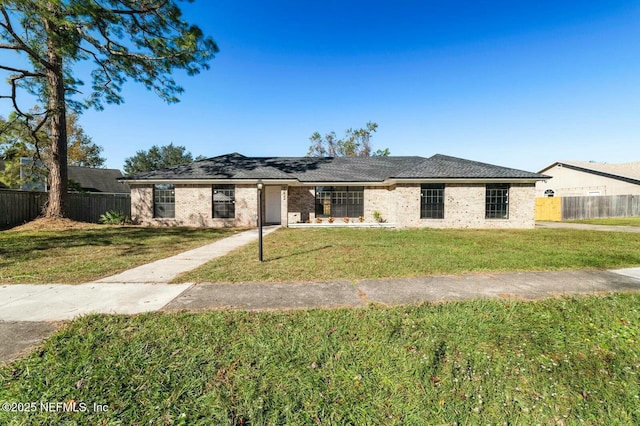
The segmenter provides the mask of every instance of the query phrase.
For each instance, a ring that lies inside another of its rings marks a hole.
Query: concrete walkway
[[[166,284],[182,273],[198,267],[207,262],[257,239],[258,235],[257,229],[252,229],[198,248],[109,277],[90,283],[75,285],[54,284],[0,285],[0,364],[16,358],[52,334],[63,324],[59,321],[70,320],[83,314],[98,313],[131,314],[159,310],[192,285],[190,284]],[[269,226],[264,228],[263,235],[267,235],[278,228]]]
[[[457,275],[408,278],[304,283],[274,283],[228,284],[205,283],[192,286],[162,309],[167,310],[192,310],[225,309],[258,310],[314,308],[361,307],[373,303],[391,306],[430,302],[436,302],[482,298],[496,298],[530,300],[567,295],[611,292],[640,291],[640,267],[614,271],[568,271]]]
[[[0,321],[53,321],[70,320],[78,316],[93,313],[122,314],[136,314],[160,309],[191,286],[191,284],[157,284],[105,283],[99,284],[90,283],[78,285],[43,284],[21,285],[5,285],[0,287]]]
[[[119,274],[89,283],[77,285],[53,284],[0,285],[0,321],[53,321],[70,320],[77,316],[92,313],[136,314],[160,309],[192,285],[190,284],[166,284],[180,274],[198,267],[209,261],[225,255],[229,252],[257,239],[258,234],[256,229],[251,229],[195,249],[123,272]],[[264,228],[263,235],[267,235],[278,228],[271,226]]]
[[[41,322],[8,322],[0,321],[0,364],[7,362],[29,352],[35,346],[52,335],[63,323]]]
[[[534,225],[538,228],[561,228],[570,229],[591,230],[613,232],[621,232],[640,233],[640,227],[628,226],[597,225],[589,224],[574,223],[560,222],[553,222],[537,221]]]
[[[88,313],[109,313],[132,314],[160,310],[244,309],[248,310],[353,307],[362,307],[370,303],[393,305],[480,298],[535,299],[564,295],[611,292],[640,291],[640,267],[610,271],[574,271],[434,276],[398,279],[319,282],[312,283],[196,284],[166,284],[179,275],[257,239],[257,230],[249,230],[190,251],[90,283],[78,285],[47,284],[39,285],[0,285],[0,363],[14,358],[31,346],[52,334],[61,322]],[[278,227],[265,227],[264,234],[272,233]]]
[[[163,259],[128,270],[118,274],[95,281],[95,283],[168,283],[181,274],[192,270],[210,261],[223,256],[236,249],[258,239],[258,229],[252,229],[222,239],[208,245],[193,249],[168,258]],[[263,231],[263,237],[279,228],[279,226],[264,226]]]

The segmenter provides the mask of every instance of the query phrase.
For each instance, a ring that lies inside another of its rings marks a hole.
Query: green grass
[[[608,218],[596,219],[571,220],[565,222],[574,223],[578,223],[599,225],[620,226],[640,226],[640,216],[633,217]]]
[[[560,229],[510,230],[444,230],[428,229],[414,230],[344,229],[282,229],[264,238],[264,263],[257,262],[257,243],[250,244],[181,277],[177,281],[214,282],[245,282],[268,281],[273,282],[402,277],[435,274],[455,274],[472,272],[550,270],[596,268],[614,268],[640,265],[640,239],[634,234]],[[79,283],[93,280],[209,243],[237,231],[226,229],[106,227],[60,231],[0,232],[0,283]]]
[[[640,293],[527,302],[485,300],[387,309],[373,307],[353,310],[269,312],[228,312],[153,314],[134,316],[87,316],[72,322],[28,357],[0,368],[0,402],[78,402],[108,405],[107,413],[73,413],[55,412],[11,413],[0,411],[0,424],[257,424],[509,424],[518,425],[541,424],[640,424]]]
[[[179,277],[178,282],[240,282],[263,281],[277,282],[400,277],[440,274],[455,274],[477,272],[529,271],[598,268],[615,268],[640,265],[640,239],[637,234],[560,229],[510,230],[448,230],[426,229],[415,230],[355,229],[281,229],[264,238],[264,264],[257,261],[257,244],[251,244]]]
[[[204,245],[222,237],[230,235],[234,231],[229,229],[215,229],[159,228],[103,226],[94,228],[59,231],[31,231],[27,232],[7,231],[0,232],[0,283],[82,283],[120,272],[139,265],[173,255],[189,249]]]

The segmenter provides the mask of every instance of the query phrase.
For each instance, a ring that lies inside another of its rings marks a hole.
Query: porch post
[[[259,253],[259,261],[262,262],[263,260],[263,229],[262,206],[262,195],[263,185],[261,181],[258,181],[257,187],[258,195],[258,231]]]
[[[282,185],[281,188],[281,196],[280,200],[281,204],[281,227],[288,227],[288,185]]]

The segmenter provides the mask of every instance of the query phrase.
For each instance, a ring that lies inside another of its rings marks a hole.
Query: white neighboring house
[[[640,195],[640,162],[635,162],[615,164],[592,162],[562,161],[554,163],[539,171],[540,174],[551,176],[553,178],[536,182],[536,197],[565,196],[631,195]]]

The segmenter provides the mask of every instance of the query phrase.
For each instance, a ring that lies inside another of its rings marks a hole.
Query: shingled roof
[[[68,179],[76,184],[82,191],[91,192],[116,193],[130,193],[130,188],[125,184],[119,181],[123,177],[120,170],[114,169],[93,168],[76,166],[68,166]],[[4,161],[0,160],[0,171],[4,170],[5,166]],[[6,185],[0,182],[0,188],[7,188]]]
[[[451,178],[462,179],[466,178],[489,179],[546,179],[548,176],[530,172],[483,163],[439,154],[426,159],[412,169],[407,170],[394,177],[401,178]]]
[[[130,187],[118,181],[122,176],[121,170],[113,169],[94,168],[75,166],[68,166],[68,176],[69,180],[77,182],[83,191],[92,192],[115,193],[130,193]]]
[[[405,180],[414,179],[488,179],[541,180],[549,177],[544,175],[467,160],[438,154],[428,158],[416,156],[359,157],[246,157],[237,153],[233,153],[178,166],[138,174],[121,179],[125,181],[140,181],[149,180],[162,181],[185,180],[294,180],[302,183],[383,182],[389,179]]]
[[[638,185],[640,184],[640,162],[615,163],[582,162],[576,161],[560,161],[552,164],[541,170],[540,173],[547,171],[556,166],[563,167],[574,170],[625,182]]]

